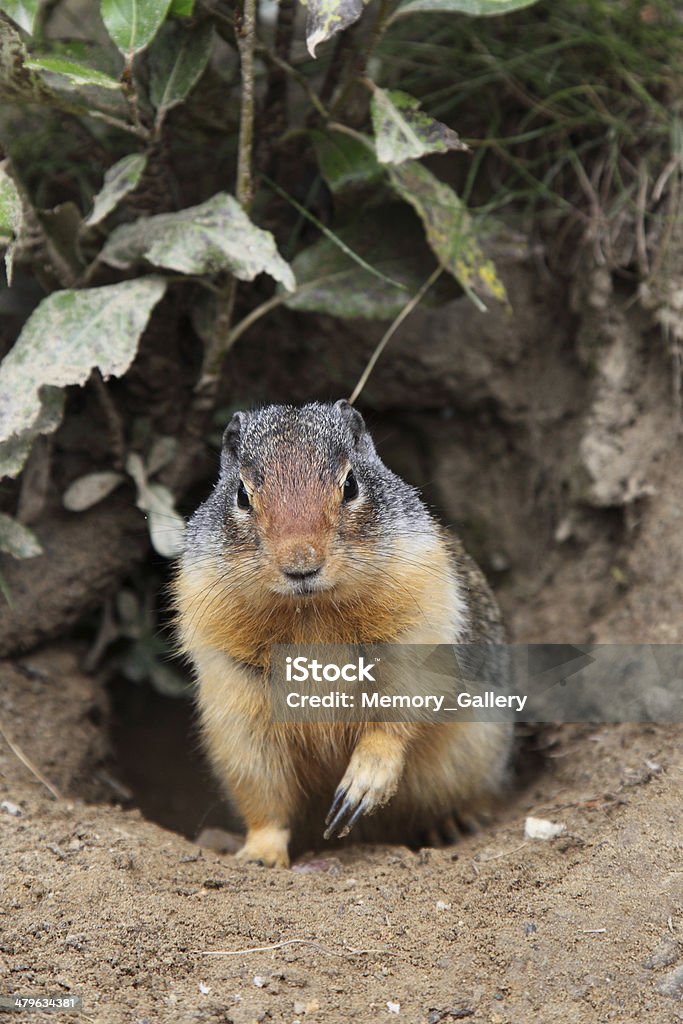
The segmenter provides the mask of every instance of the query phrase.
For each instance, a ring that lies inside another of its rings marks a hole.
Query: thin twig
[[[55,800],[61,800],[62,798],[59,792],[46,778],[16,743],[12,741],[0,722],[0,733],[10,749],[18,759],[48,790]]]
[[[323,119],[327,119],[329,115],[328,111],[311,86],[306,76],[276,54],[260,41],[256,41],[255,51],[268,63],[279,69],[286,75],[292,78],[305,92],[309,100]]]
[[[331,113],[335,115],[342,113],[347,100],[358,78],[362,78],[365,74],[368,63],[376,50],[388,26],[391,17],[394,12],[393,0],[380,0],[379,8],[365,49],[361,52],[351,52],[345,71],[341,76],[342,85],[338,96],[331,105]]]
[[[377,345],[348,401],[352,405],[360,395],[384,349],[399,327],[420,302],[426,293],[436,281],[443,271],[442,267],[438,266],[409,302],[405,306],[394,320]]]
[[[360,955],[383,955],[397,957],[404,957],[404,954],[386,949],[356,949],[352,947],[348,947],[342,952],[325,947],[312,940],[304,939],[289,939],[268,946],[252,947],[234,950],[223,950],[215,951],[195,950],[191,951],[196,955],[219,956],[242,955],[276,950],[291,945],[308,945],[329,956],[346,957]]]
[[[498,860],[500,859],[518,852],[529,845],[526,841],[511,850],[503,851],[490,857],[480,858],[477,861],[478,864],[483,864]]]
[[[96,367],[93,371],[91,377],[92,382],[105,416],[114,458],[114,465],[116,469],[123,469],[125,461],[126,447],[125,435],[121,417],[102,377],[100,370]]]
[[[241,106],[237,169],[236,197],[246,212],[250,208],[253,196],[252,165],[252,155],[254,132],[255,108],[254,85],[254,56],[255,44],[256,0],[244,0],[242,19],[236,33],[236,37],[241,63]]]

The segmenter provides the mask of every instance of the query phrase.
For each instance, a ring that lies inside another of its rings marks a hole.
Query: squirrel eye
[[[237,492],[237,504],[240,509],[249,509],[251,504],[247,490],[242,480],[240,480]]]
[[[350,470],[346,477],[343,487],[343,500],[346,504],[358,497],[359,491],[357,480],[353,470]]]

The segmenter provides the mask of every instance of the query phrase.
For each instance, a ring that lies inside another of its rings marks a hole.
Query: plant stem
[[[337,98],[332,104],[330,112],[332,116],[338,116],[343,110],[346,102],[358,78],[365,75],[368,63],[380,42],[389,23],[394,10],[394,0],[381,0],[378,12],[366,47],[361,51],[351,52],[344,77],[345,81]]]
[[[405,306],[394,320],[377,345],[348,401],[352,405],[360,395],[384,349],[404,320],[409,316],[444,270],[441,266],[437,266],[430,276]]]
[[[253,198],[252,157],[255,113],[254,92],[254,61],[256,14],[256,0],[245,0],[241,22],[236,31],[236,37],[241,63],[241,107],[237,170],[236,197],[245,210],[249,210]]]

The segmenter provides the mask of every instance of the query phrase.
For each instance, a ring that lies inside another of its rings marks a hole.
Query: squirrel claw
[[[348,835],[360,816],[367,811],[367,804],[364,798],[355,805],[349,798],[347,789],[340,787],[336,793],[331,807],[325,820],[327,827],[324,833],[324,839],[328,840],[336,835],[339,839]]]
[[[336,816],[342,802],[347,792],[345,787],[340,786],[337,789],[330,809],[325,819],[325,825],[329,826],[332,819]],[[327,833],[325,833],[325,838],[327,838]]]

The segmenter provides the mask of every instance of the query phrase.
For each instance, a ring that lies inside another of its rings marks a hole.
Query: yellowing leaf
[[[418,163],[410,161],[389,169],[390,180],[395,189],[416,211],[423,223],[429,244],[443,267],[455,277],[465,290],[483,298],[492,298],[500,302],[507,302],[504,286],[498,277],[492,261],[487,258],[480,247],[471,217],[464,203],[449,186],[435,177],[429,170]]]

